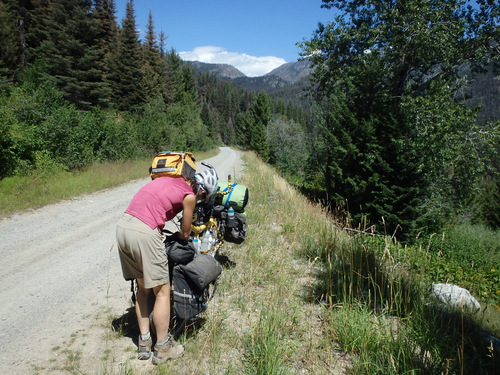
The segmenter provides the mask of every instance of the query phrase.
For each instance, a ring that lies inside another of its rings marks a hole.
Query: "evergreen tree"
[[[204,101],[200,115],[202,121],[208,131],[206,136],[212,139],[215,139],[215,125],[213,120],[212,115],[210,112],[208,104]]]
[[[104,76],[99,68],[100,55],[97,37],[99,26],[92,15],[91,2],[86,0],[60,0],[56,2],[44,1],[36,1],[32,15],[34,21],[30,28],[30,45],[31,59],[44,67],[45,78],[53,82],[62,92],[66,99],[82,108],[86,108],[98,102],[99,88]]]
[[[263,92],[260,92],[257,96],[256,100],[250,109],[250,117],[251,119],[249,133],[249,143],[250,149],[256,151],[264,161],[269,161],[270,152],[269,145],[267,141],[267,127],[271,117],[271,105],[269,96]]]
[[[168,103],[167,97],[169,97],[167,81],[168,82],[166,61],[161,55],[155,33],[152,13],[150,10],[147,27],[146,39],[143,45],[144,55],[144,64],[142,68],[144,75],[144,80],[146,100],[148,102],[157,97],[161,97],[164,102]]]
[[[377,0],[360,2],[350,1],[322,0],[325,8],[336,8],[342,12],[333,22],[326,25],[320,24],[314,38],[303,45],[305,55],[310,55],[316,68],[314,75],[318,88],[317,100],[324,113],[320,128],[313,123],[312,134],[323,140],[317,149],[326,187],[331,196],[347,205],[359,224],[365,217],[377,224],[383,217],[386,228],[391,234],[401,225],[406,235],[428,228],[437,229],[451,212],[463,212],[471,198],[483,166],[477,149],[485,146],[474,123],[475,113],[453,100],[453,90],[457,89],[459,63],[477,60],[477,51],[483,51],[481,62],[493,56],[491,43],[493,18],[484,19],[481,28],[475,28],[477,13],[466,7],[463,1],[447,0],[410,0],[403,2]],[[449,210],[436,212],[435,208],[444,206]],[[469,37],[471,30],[475,30],[474,38]]]
[[[167,74],[167,79],[168,77],[167,86],[169,95],[168,98],[168,103],[172,103],[179,102],[182,100],[184,90],[183,86],[182,61],[173,48],[166,54]]]
[[[108,77],[112,85],[113,102],[117,109],[127,111],[137,109],[145,103],[145,97],[142,66],[143,66],[142,54],[135,22],[135,15],[132,0],[126,3],[126,15],[122,22],[122,26],[119,32],[118,44],[118,48],[114,51],[112,59],[112,69]]]
[[[13,81],[16,72],[19,68],[19,61],[18,57],[19,53],[19,44],[17,28],[17,1],[9,0],[0,0],[0,40],[2,41],[0,47],[0,83],[3,87],[3,83],[7,81]]]
[[[478,196],[475,202],[476,209],[474,221],[484,223],[493,230],[497,230],[500,229],[500,190],[498,182],[493,179],[489,179],[486,183],[482,191]]]
[[[248,112],[238,112],[235,118],[235,135],[237,144],[245,149],[249,149],[250,133],[250,117]]]
[[[113,0],[94,0],[94,9],[93,16],[99,25],[97,36],[97,65],[102,77],[96,88],[97,102],[101,107],[107,107],[112,105],[112,83],[108,78],[112,72],[113,66],[113,53],[118,47],[118,27],[115,16],[115,6]]]

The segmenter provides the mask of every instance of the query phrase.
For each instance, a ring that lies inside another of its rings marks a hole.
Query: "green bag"
[[[245,207],[248,202],[249,196],[248,188],[244,185],[236,183],[232,183],[230,188],[228,182],[219,180],[218,183],[219,188],[219,192],[217,195],[215,203],[217,205],[222,205],[226,208],[232,206],[235,211],[243,212]]]

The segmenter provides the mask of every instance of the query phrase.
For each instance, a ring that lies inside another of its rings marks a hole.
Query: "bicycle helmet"
[[[205,202],[209,202],[215,195],[218,188],[218,176],[215,169],[208,169],[197,173],[196,172],[195,179],[200,189],[204,190],[206,193]]]

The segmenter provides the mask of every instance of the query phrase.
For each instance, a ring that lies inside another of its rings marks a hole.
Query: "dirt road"
[[[118,220],[133,196],[150,179],[146,177],[115,189],[78,197],[28,213],[19,214],[0,221],[0,374],[65,373],[71,369],[72,361],[77,361],[84,371],[91,374],[101,370],[102,363],[101,358],[107,354],[103,332],[106,328],[102,318],[121,316],[130,305],[129,283],[123,281],[115,241],[115,228]],[[219,155],[206,161],[216,167],[221,179],[226,179],[228,174],[238,178],[242,172],[241,153],[222,147]],[[197,161],[199,171],[206,168]],[[80,344],[76,350],[73,344],[79,340]],[[65,360],[61,366],[61,357]]]

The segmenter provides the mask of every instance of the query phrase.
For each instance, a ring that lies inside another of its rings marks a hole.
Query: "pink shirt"
[[[183,208],[183,201],[186,195],[194,194],[193,190],[183,178],[159,177],[148,183],[139,190],[133,198],[125,212],[139,219],[153,229],[157,228],[161,231],[165,225],[165,222],[174,218]]]

